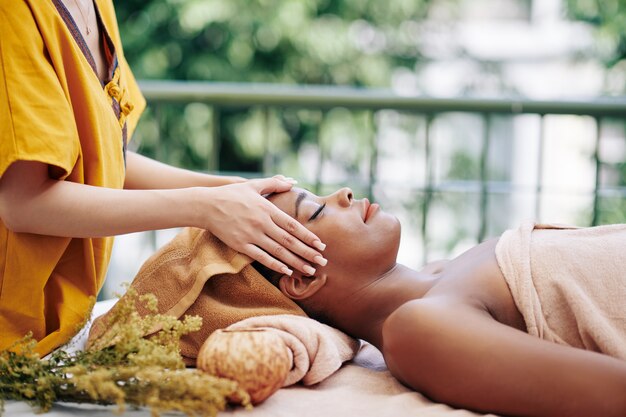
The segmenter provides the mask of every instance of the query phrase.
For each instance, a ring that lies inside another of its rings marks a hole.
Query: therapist
[[[189,226],[207,229],[230,246],[276,271],[291,274],[294,268],[308,275],[327,262],[321,254],[325,246],[317,237],[266,200],[261,195],[289,190],[294,182],[281,176],[247,181],[241,178],[213,176],[171,167],[126,150],[145,103],[123,53],[112,0],[1,0],[0,5],[0,193],[0,351],[31,331],[38,343],[36,350],[42,356],[68,341],[76,332],[88,313],[91,301],[103,284],[110,258],[114,235],[150,230]]]

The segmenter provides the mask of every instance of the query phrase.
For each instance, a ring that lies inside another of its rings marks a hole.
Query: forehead
[[[290,190],[285,192],[273,194],[268,199],[283,211],[288,214],[292,217],[296,218],[296,202],[310,198],[314,195],[307,190],[301,189],[303,188],[294,187]]]

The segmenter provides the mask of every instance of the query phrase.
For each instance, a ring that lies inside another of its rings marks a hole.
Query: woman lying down
[[[400,239],[400,225],[397,219],[366,199],[356,201],[351,190],[344,188],[326,197],[319,197],[305,190],[295,188],[290,191],[270,196],[270,200],[326,242],[327,265],[318,269],[313,276],[263,274],[312,317],[371,343],[381,350],[390,371],[400,381],[436,401],[477,411],[520,416],[626,416],[626,224],[580,229],[530,224],[504,233],[500,238],[485,241],[451,261],[427,266],[419,272],[395,262]]]

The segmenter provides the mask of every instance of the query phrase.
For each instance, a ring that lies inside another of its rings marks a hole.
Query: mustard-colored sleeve
[[[59,167],[67,175],[72,169],[80,151],[80,147],[72,110],[53,67],[47,57],[43,40],[29,8],[24,1],[1,1],[0,6],[0,84],[0,177],[8,167],[17,160],[28,160],[41,162]]]

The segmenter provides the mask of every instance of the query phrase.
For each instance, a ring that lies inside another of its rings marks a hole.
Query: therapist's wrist
[[[207,218],[214,209],[215,196],[216,188],[210,187],[193,187],[186,189],[187,194],[185,200],[180,206],[181,214],[186,220],[188,226],[206,229],[207,227]]]

